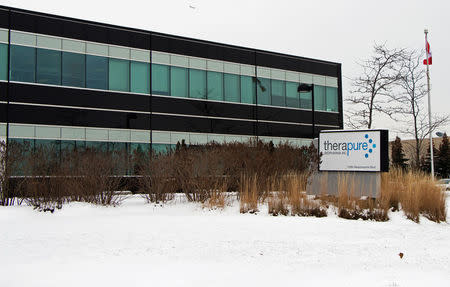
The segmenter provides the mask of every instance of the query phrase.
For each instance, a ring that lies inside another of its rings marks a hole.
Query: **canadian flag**
[[[427,59],[425,59],[423,60],[423,64],[426,65],[427,65],[427,60],[428,58],[428,65],[432,65],[432,55],[430,46],[427,39],[426,40],[426,50]]]

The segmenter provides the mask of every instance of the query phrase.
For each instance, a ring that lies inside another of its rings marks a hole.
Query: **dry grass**
[[[366,196],[362,196],[363,192],[365,191],[366,185],[359,181],[352,174],[340,174],[338,177],[338,195],[337,200],[338,216],[347,219],[351,219],[355,220],[360,219],[366,220],[385,221],[389,220],[388,213],[388,206],[387,202],[379,197],[377,198],[370,198]]]
[[[227,185],[226,181],[216,181],[216,186],[213,190],[209,191],[209,197],[203,205],[203,206],[208,208],[211,209],[222,209],[226,206],[228,197],[227,194]]]
[[[419,222],[421,214],[430,220],[437,222],[446,222],[445,192],[436,186],[436,182],[432,180],[430,176],[422,172],[414,171],[404,171],[400,169],[396,169],[382,176],[382,190],[380,196],[384,202],[388,202],[393,210],[402,209],[407,217],[415,222]]]
[[[258,177],[255,175],[251,176],[243,175],[241,176],[239,192],[240,196],[240,213],[254,213],[258,212],[258,194],[257,181]]]
[[[285,215],[285,216],[289,214],[289,208],[286,187],[286,180],[275,175],[269,178],[267,189],[267,194],[269,194],[268,201],[268,213],[274,216],[281,215]]]
[[[286,182],[285,186],[286,188],[287,200],[290,206],[291,215],[323,217],[327,216],[327,207],[323,205],[320,201],[316,201],[309,198],[306,193],[306,187],[308,179],[308,174],[302,173],[296,174],[291,174],[286,177]]]
[[[421,214],[432,221],[439,222],[446,221],[445,194],[428,175],[421,172],[410,171],[406,172],[400,169],[395,169],[387,173],[382,173],[381,188],[381,192],[374,198],[360,197],[365,186],[359,182],[352,175],[344,174],[339,175],[338,182],[338,195],[336,199],[329,197],[324,197],[321,199],[329,204],[336,205],[338,209],[338,216],[348,219],[357,219],[383,221],[388,220],[388,210],[397,211],[402,210],[408,219],[419,222]]]

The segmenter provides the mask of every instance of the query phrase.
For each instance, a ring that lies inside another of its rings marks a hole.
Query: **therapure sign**
[[[375,172],[380,171],[388,171],[389,166],[388,151],[388,130],[326,130],[319,133],[319,151],[322,155],[319,170],[324,171],[371,171]]]

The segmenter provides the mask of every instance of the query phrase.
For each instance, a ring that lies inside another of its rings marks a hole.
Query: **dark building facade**
[[[48,144],[60,149],[75,147],[97,147],[109,150],[125,149],[131,152],[136,149],[161,151],[183,140],[188,144],[204,144],[208,142],[247,141],[252,138],[278,143],[287,141],[294,145],[308,145],[321,129],[343,129],[341,74],[341,64],[311,59],[146,31],[103,24],[0,6],[0,136],[10,141],[26,142],[33,146]]]

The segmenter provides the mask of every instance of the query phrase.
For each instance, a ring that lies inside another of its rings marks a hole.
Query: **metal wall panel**
[[[11,123],[43,124],[48,125],[80,126],[130,129],[150,129],[150,115],[133,113],[87,110],[53,107],[34,106],[15,104],[9,104],[9,119]]]
[[[150,103],[149,96],[144,95],[117,93],[109,91],[100,91],[81,89],[34,85],[15,83],[10,83],[10,102],[17,102],[54,105],[83,107],[107,109],[127,110],[149,112],[150,108]]]

